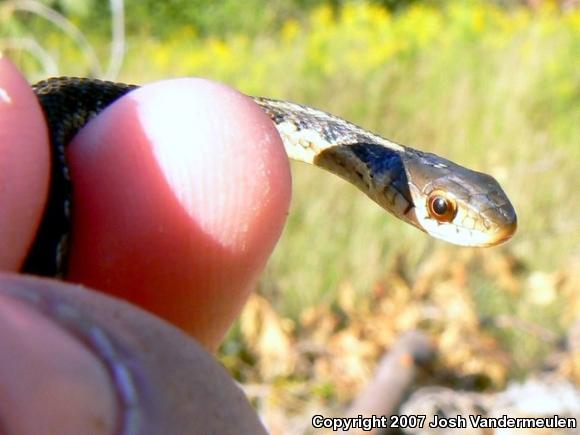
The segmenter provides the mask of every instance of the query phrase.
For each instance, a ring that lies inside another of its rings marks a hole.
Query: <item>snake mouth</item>
[[[493,246],[501,244],[507,241],[512,238],[515,233],[517,229],[517,219],[514,218],[512,222],[502,225],[499,229],[493,236],[487,245],[488,246]]]

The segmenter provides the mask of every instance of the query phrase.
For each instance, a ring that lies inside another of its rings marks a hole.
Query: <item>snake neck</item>
[[[404,152],[405,147],[373,134],[349,122],[323,111],[299,104],[259,97],[252,97],[255,102],[262,108],[274,123],[282,139],[289,158],[311,164],[316,164],[316,158],[323,152],[337,146],[368,143],[380,145],[395,152]]]
[[[367,131],[351,123],[322,111],[309,107],[287,102],[256,97],[254,99],[263,109],[275,124],[282,139],[287,153],[291,159],[313,164],[337,175],[353,184],[382,207],[399,218],[418,226],[412,215],[413,203],[404,163],[406,148]]]
[[[414,201],[405,164],[407,156],[405,151],[399,152],[378,143],[353,143],[329,147],[320,152],[314,159],[314,164],[331,172],[352,183],[382,208],[400,219],[421,229],[414,214]]]

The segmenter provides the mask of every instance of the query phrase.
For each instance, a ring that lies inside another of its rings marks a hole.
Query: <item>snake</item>
[[[393,142],[336,116],[314,108],[286,101],[260,97],[250,97],[271,119],[280,135],[289,158],[308,163],[335,174],[351,183],[389,213],[435,238],[461,246],[485,247],[499,245],[512,237],[517,227],[517,217],[513,206],[499,183],[490,175],[469,169],[437,155]],[[43,276],[66,277],[71,226],[73,185],[66,156],[68,145],[79,130],[116,100],[140,86],[88,78],[68,77],[55,77],[35,83],[32,88],[45,115],[51,147],[51,177],[47,202],[36,234],[22,268],[23,272]]]

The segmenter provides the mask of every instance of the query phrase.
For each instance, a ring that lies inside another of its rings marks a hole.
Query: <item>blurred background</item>
[[[53,75],[86,75],[136,83],[181,76],[199,76],[221,81],[250,94],[290,100],[324,109],[398,142],[436,153],[498,178],[518,212],[519,230],[513,240],[500,248],[474,249],[449,246],[393,219],[344,181],[305,165],[293,164],[294,199],[285,232],[252,298],[220,351],[220,360],[240,383],[273,433],[308,433],[313,413],[343,415],[351,402],[371,380],[383,354],[388,353],[408,330],[422,331],[437,353],[410,383],[411,392],[430,384],[489,395],[549,372],[573,387],[580,384],[580,9],[578,1],[393,0],[359,1],[325,0],[223,0],[110,0],[5,0],[0,3],[0,49],[24,69],[31,82]]]

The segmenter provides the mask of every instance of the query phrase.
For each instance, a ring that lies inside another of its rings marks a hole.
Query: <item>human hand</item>
[[[68,279],[129,300],[167,319],[193,335],[207,350],[214,351],[247,297],[281,232],[291,194],[287,159],[277,133],[267,116],[246,97],[221,85],[201,80],[177,80],[146,86],[111,106],[81,132],[68,149],[74,189],[72,237]],[[57,427],[53,433],[89,433],[87,424],[94,423],[95,433],[111,433],[123,420],[123,389],[112,374],[116,366],[83,334],[92,327],[106,335],[122,355],[121,369],[131,373],[137,397],[137,418],[143,426],[136,433],[256,432],[260,426],[255,415],[229,377],[203,349],[186,335],[145,312],[103,294],[59,282],[8,275],[0,280],[0,343],[0,367],[0,408],[3,424],[16,433],[45,433],[49,421]],[[48,146],[43,134],[44,120],[29,87],[5,59],[0,59],[0,121],[5,123],[0,132],[0,238],[0,268],[17,272],[33,237],[48,187]],[[65,322],[57,315],[61,311],[75,314]]]

